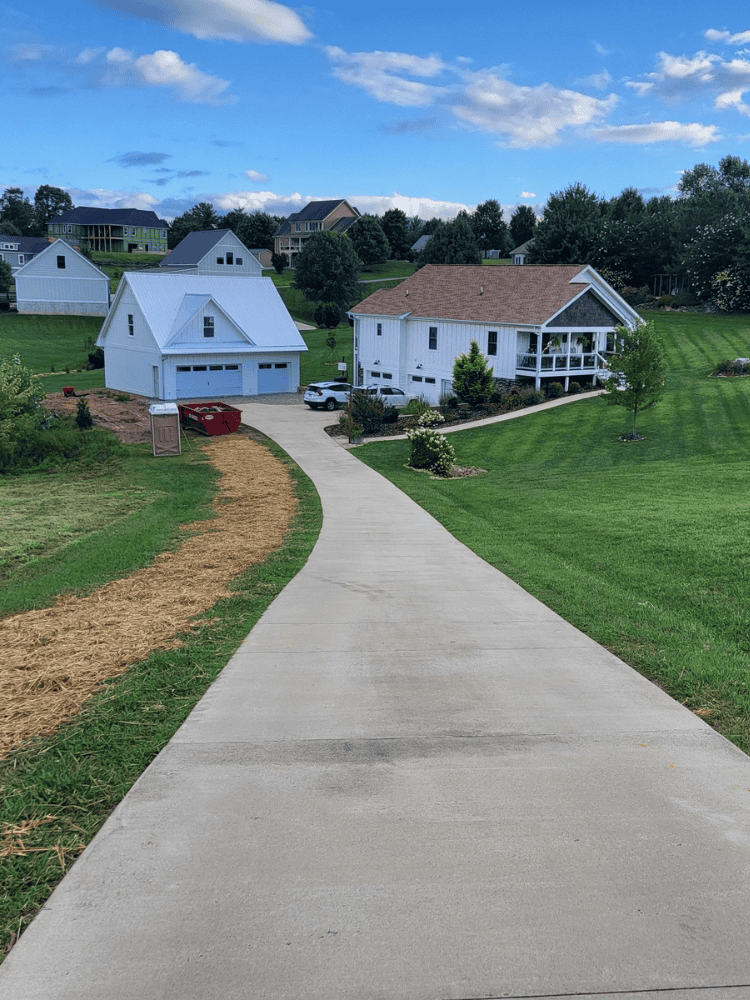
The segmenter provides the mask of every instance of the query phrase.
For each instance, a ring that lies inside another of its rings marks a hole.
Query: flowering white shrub
[[[445,419],[441,413],[435,410],[430,409],[423,413],[418,419],[418,423],[420,427],[433,427],[445,422]]]
[[[415,468],[426,468],[441,476],[449,476],[455,461],[455,450],[443,435],[427,427],[421,427],[406,433],[411,445],[410,465]]]

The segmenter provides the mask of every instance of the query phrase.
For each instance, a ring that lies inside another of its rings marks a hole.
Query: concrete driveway
[[[642,992],[708,1000],[750,999],[750,760],[677,703],[467,550],[419,507],[321,432],[331,417],[300,406],[243,405],[244,419],[276,439],[316,482],[324,505],[323,533],[306,567],[272,605],[179,732],[127,796],[0,969],[2,1000],[240,1000],[439,1000]]]

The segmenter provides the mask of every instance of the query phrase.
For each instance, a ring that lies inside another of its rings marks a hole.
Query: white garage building
[[[187,274],[125,273],[96,343],[104,350],[106,387],[164,400],[240,396],[297,391],[300,356],[307,348],[271,279]]]

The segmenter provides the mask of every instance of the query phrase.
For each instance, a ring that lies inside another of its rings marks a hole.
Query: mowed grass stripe
[[[578,627],[658,683],[690,708],[711,709],[707,719],[745,750],[750,750],[750,541],[747,530],[750,507],[750,380],[709,379],[708,371],[723,357],[750,356],[750,322],[744,318],[660,313],[654,319],[665,338],[670,371],[664,401],[638,419],[646,440],[637,444],[622,444],[618,436],[629,429],[630,414],[599,399],[581,400],[559,409],[528,415],[519,420],[451,435],[459,464],[487,468],[487,476],[451,481],[432,480],[407,470],[408,442],[371,444],[354,452],[418,501],[462,541]]]

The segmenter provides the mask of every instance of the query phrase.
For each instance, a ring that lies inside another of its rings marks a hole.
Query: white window
[[[382,323],[377,323],[377,336],[382,336]]]
[[[371,371],[369,375],[373,378],[380,378],[380,373],[375,371]]]
[[[421,376],[412,376],[414,375],[410,376],[412,382],[419,382],[419,383],[423,382],[423,377]]]
[[[18,263],[20,264],[24,264],[25,260],[25,258],[23,254],[19,254],[18,257]]]
[[[204,338],[214,338],[214,316],[204,316],[203,321],[203,334]]]
[[[392,379],[392,373],[383,373],[382,376],[383,379]]]
[[[233,253],[234,252],[227,252],[226,255],[226,264],[228,265],[232,265],[234,260]]]
[[[66,259],[64,255],[57,255],[57,269],[65,269],[66,265]]]
[[[438,327],[429,327],[429,335],[428,348],[431,350],[437,350],[437,339]]]
[[[488,355],[497,355],[497,351],[498,335],[497,331],[488,331]]]
[[[128,332],[130,336],[134,336],[134,314],[128,314]]]

